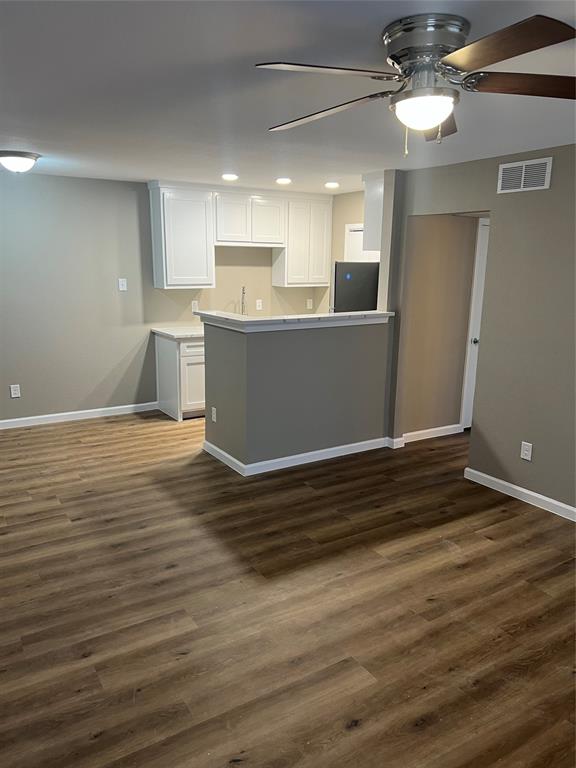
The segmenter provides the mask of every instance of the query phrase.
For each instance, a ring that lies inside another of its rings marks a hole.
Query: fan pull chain
[[[408,150],[408,127],[405,127],[405,131],[404,150],[404,157],[407,157],[409,153]]]
[[[442,123],[440,123],[438,127],[438,131],[436,139],[436,143],[439,144],[443,143],[442,142],[442,134],[441,130],[442,126]]]

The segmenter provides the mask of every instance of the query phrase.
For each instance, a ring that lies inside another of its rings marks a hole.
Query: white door
[[[238,195],[216,194],[216,241],[231,242],[249,242],[251,238],[251,200],[249,195]]]
[[[194,411],[202,411],[205,407],[205,369],[204,354],[196,356],[184,357],[181,358],[181,409],[183,413]]]
[[[310,203],[306,202],[290,201],[288,208],[288,216],[287,259],[287,284],[305,284],[309,282],[310,236],[310,216],[311,212]]]
[[[251,214],[252,214],[251,226],[252,234],[252,242],[276,243],[281,244],[285,242],[286,237],[285,233],[286,201],[284,200],[271,199],[260,197],[252,198]]]
[[[481,218],[478,225],[470,312],[464,374],[463,391],[461,411],[461,424],[464,429],[471,427],[472,421],[473,406],[480,339],[480,329],[488,246],[490,227],[490,220],[486,218]]]
[[[214,280],[215,254],[214,250],[212,212],[212,193],[179,191],[162,192],[162,198],[165,232],[166,286],[213,286]]]
[[[309,278],[310,283],[328,284],[330,276],[330,249],[331,227],[331,208],[329,204],[312,202],[310,206],[310,245]]]

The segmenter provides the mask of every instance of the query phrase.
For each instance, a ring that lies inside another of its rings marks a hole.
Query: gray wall
[[[0,171],[0,419],[152,401],[156,400],[154,354],[148,328],[158,324],[199,323],[191,312],[190,300],[199,299],[200,307],[234,311],[238,305],[241,284],[247,285],[249,311],[254,310],[257,297],[263,299],[263,312],[271,314],[304,313],[306,298],[313,298],[315,309],[325,293],[320,289],[272,289],[272,254],[269,249],[245,248],[218,248],[216,256],[216,289],[162,291],[153,288],[148,193],[144,184],[48,176],[33,174],[21,176]],[[20,383],[22,399],[9,399],[8,384]],[[117,292],[117,277],[128,278],[128,293]]]
[[[407,227],[406,262],[402,308],[401,347],[397,409],[404,433],[460,423],[460,417],[477,228],[477,220],[463,215],[410,216]]]
[[[217,423],[206,422],[206,439],[246,464],[376,438],[384,436],[386,373],[386,348],[389,332],[388,325],[360,326],[244,334],[208,327],[206,368],[207,414],[212,406],[217,408]],[[245,414],[245,420],[237,419],[237,410]]]
[[[402,298],[406,273],[406,228],[409,215],[488,211],[491,221],[471,445],[469,464],[472,468],[569,504],[575,503],[575,310],[574,145],[491,159],[404,173],[395,224],[404,232],[394,256],[394,276],[391,285],[391,309],[401,310],[396,327],[402,326]],[[497,195],[496,187],[499,162],[553,156],[552,182],[549,190]],[[522,439],[534,443],[533,462],[522,461],[519,456]],[[397,402],[392,413],[395,436],[405,432]]]

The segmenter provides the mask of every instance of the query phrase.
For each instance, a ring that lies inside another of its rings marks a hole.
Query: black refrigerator
[[[364,311],[377,309],[378,292],[379,262],[340,262],[336,261],[334,269],[334,312]]]

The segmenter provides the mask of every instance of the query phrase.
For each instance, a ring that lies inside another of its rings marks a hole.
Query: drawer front
[[[204,357],[204,344],[202,339],[197,341],[189,342],[180,342],[180,353],[181,357]]]

